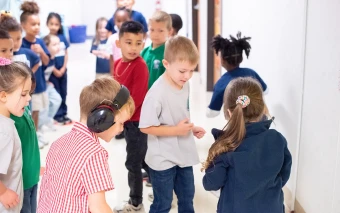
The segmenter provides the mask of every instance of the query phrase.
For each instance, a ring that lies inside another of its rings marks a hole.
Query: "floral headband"
[[[13,62],[12,61],[8,59],[0,57],[0,66],[4,66],[9,65]]]
[[[239,104],[243,107],[241,108],[246,108],[250,103],[250,98],[246,95],[242,95],[240,96],[239,96],[236,102],[236,104]]]

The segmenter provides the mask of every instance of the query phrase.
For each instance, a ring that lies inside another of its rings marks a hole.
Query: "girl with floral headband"
[[[273,129],[269,129],[273,119],[268,120],[265,114],[266,108],[263,98],[262,89],[261,85],[254,79],[250,77],[233,79],[228,85],[224,95],[224,113],[228,122],[223,130],[215,130],[213,133],[216,140],[211,147],[206,161],[203,165],[203,170],[205,170],[205,175],[203,181],[204,188],[208,191],[217,190],[221,190],[221,194],[218,202],[217,213],[232,212],[242,212],[261,213],[265,212],[278,213],[284,213],[284,199],[282,189],[289,179],[292,161],[291,155],[288,149],[286,140],[281,133]]]
[[[31,87],[31,72],[26,64],[19,62],[12,62],[8,59],[4,58],[0,58],[0,143],[0,206],[0,213],[15,213],[20,212],[22,206],[24,194],[23,193],[22,168],[23,163],[22,158],[22,153],[21,142],[13,120],[10,117],[11,114],[19,117],[23,116],[25,109],[31,99],[30,93]]]

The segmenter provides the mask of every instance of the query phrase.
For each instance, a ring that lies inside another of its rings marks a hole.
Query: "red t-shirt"
[[[128,62],[124,62],[122,58],[115,61],[114,66],[114,79],[118,81],[121,84],[125,86],[129,89],[131,95],[135,103],[135,112],[129,121],[139,121],[140,119],[141,108],[148,89],[148,82],[149,74],[147,66],[145,62],[142,57],[138,56],[137,58],[133,60]]]

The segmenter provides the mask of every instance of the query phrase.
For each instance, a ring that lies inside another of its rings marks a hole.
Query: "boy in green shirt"
[[[171,16],[165,12],[161,11],[157,11],[152,16],[149,21],[149,34],[152,44],[141,52],[141,55],[145,61],[148,67],[149,73],[148,90],[152,86],[155,81],[164,73],[165,69],[162,60],[164,59],[164,55],[165,43],[170,35],[172,26]]]

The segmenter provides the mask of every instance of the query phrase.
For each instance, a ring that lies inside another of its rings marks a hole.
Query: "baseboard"
[[[290,190],[286,187],[283,188],[285,204],[286,213],[306,213],[306,212],[301,205],[297,199],[295,199],[294,203],[294,207],[293,211],[288,205],[287,207],[287,203],[293,203],[291,202],[293,199],[292,194]]]

